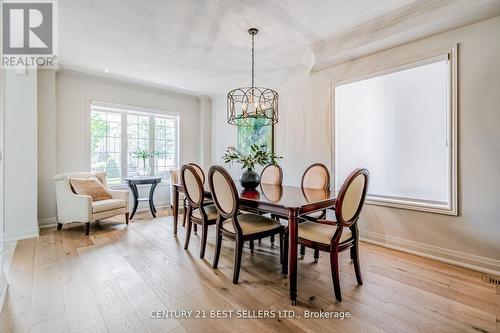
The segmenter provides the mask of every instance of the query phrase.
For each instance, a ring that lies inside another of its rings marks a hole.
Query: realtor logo
[[[2,67],[49,67],[53,66],[56,59],[55,54],[54,40],[55,32],[55,21],[56,17],[55,12],[56,3],[53,1],[42,1],[36,2],[4,1],[2,5],[3,17],[3,52]]]

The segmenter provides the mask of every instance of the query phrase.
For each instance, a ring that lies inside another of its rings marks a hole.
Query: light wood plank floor
[[[85,237],[82,224],[67,225],[64,230],[43,229],[40,238],[19,241],[13,254],[8,273],[9,289],[0,320],[0,332],[260,332],[500,332],[500,289],[485,283],[480,273],[363,243],[360,248],[364,286],[357,286],[348,253],[343,253],[341,261],[341,287],[344,301],[340,303],[334,301],[328,258],[322,253],[319,264],[314,264],[311,249],[304,260],[299,261],[299,303],[295,308],[289,305],[287,279],[280,274],[278,247],[272,249],[268,240],[263,240],[252,255],[247,247],[244,253],[239,285],[232,285],[233,254],[232,243],[225,240],[218,271],[211,268],[214,238],[209,237],[205,261],[198,258],[200,235],[191,237],[190,251],[183,251],[184,228],[180,227],[178,239],[172,237],[172,217],[162,210],[158,219],[152,219],[143,212],[127,228],[118,217],[92,225],[91,236]],[[151,319],[151,310],[293,310],[302,318],[270,319]],[[305,319],[304,310],[350,311],[350,319]]]

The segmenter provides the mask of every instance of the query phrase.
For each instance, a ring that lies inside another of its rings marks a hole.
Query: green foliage
[[[160,152],[150,151],[146,149],[138,149],[133,152],[132,153],[133,156],[138,159],[142,159],[143,163],[143,167],[146,168],[146,160],[152,157],[156,157],[160,158],[165,154]]]
[[[117,163],[114,159],[110,158],[107,162],[106,170],[108,178],[118,178],[120,177],[120,173],[118,164]]]
[[[281,159],[282,157],[268,151],[267,145],[263,144],[262,145],[254,144],[250,146],[250,151],[248,154],[244,154],[233,146],[229,146],[226,151],[225,155],[223,157],[224,162],[232,166],[235,162],[242,164],[242,169],[254,170],[256,164],[263,166],[270,164],[276,164],[278,159]]]
[[[101,118],[101,115],[97,113],[93,113],[92,115],[91,126],[92,140],[91,138],[91,148],[93,152],[96,150],[100,143],[102,139],[106,136],[107,130],[107,125],[105,120]]]

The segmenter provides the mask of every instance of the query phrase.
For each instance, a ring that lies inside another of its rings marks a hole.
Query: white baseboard
[[[8,285],[6,277],[4,272],[0,270],[0,275],[1,273],[0,280],[0,312],[2,311],[5,300],[8,287]]]
[[[51,217],[49,218],[39,219],[39,228],[46,228],[53,227],[57,225],[57,217]],[[156,208],[163,208],[168,207],[170,206],[170,202],[166,201],[162,201],[162,202],[155,203]],[[149,211],[149,206],[140,207],[140,205],[137,210],[137,212]]]
[[[462,252],[404,239],[367,231],[360,231],[360,240],[377,245],[427,258],[473,270],[497,276],[500,276],[500,260],[493,259],[474,255]]]
[[[44,228],[56,226],[57,222],[57,217],[51,217],[49,218],[40,219],[38,220],[39,228]]]
[[[13,232],[5,232],[4,237],[4,242],[13,241],[15,241],[29,238],[38,237],[39,235],[39,230],[38,226],[32,226],[34,227],[30,227],[17,230]]]

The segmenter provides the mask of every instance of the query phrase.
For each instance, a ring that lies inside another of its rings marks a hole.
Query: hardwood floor
[[[0,332],[260,332],[500,332],[500,288],[483,282],[481,273],[363,243],[360,252],[364,285],[358,287],[348,253],[341,255],[341,285],[343,301],[337,304],[334,299],[328,258],[322,252],[319,263],[314,264],[312,252],[308,251],[304,260],[299,261],[299,294],[297,307],[290,306],[288,295],[288,280],[281,275],[278,246],[271,248],[268,238],[255,246],[254,254],[245,246],[239,285],[232,285],[233,242],[224,241],[218,271],[211,268],[214,245],[214,227],[210,227],[205,261],[198,258],[200,235],[192,236],[190,252],[183,251],[184,228],[180,227],[178,239],[172,236],[172,218],[160,210],[158,219],[151,219],[147,213],[138,214],[127,228],[118,217],[92,225],[91,236],[84,236],[83,224],[65,226],[64,230],[43,229],[40,238],[19,241],[14,251],[7,276],[10,285],[0,320]],[[192,318],[152,319],[151,312],[159,310],[206,310],[208,315],[210,310],[293,310],[302,318],[246,319],[196,319]],[[349,311],[350,319],[304,319],[304,311]]]

